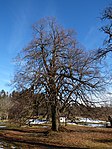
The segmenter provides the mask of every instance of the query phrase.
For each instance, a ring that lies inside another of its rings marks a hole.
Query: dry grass
[[[72,148],[85,148],[104,149],[112,149],[112,129],[110,128],[95,128],[79,126],[66,126],[68,127],[63,127],[63,129],[61,128],[59,132],[53,132],[49,129],[43,128],[34,128],[36,127],[28,128],[24,128],[12,130],[6,129],[8,130],[1,130],[0,133],[0,138],[4,138],[8,140],[10,140],[32,144],[39,145],[37,144],[48,146],[52,146],[56,147],[56,146]]]

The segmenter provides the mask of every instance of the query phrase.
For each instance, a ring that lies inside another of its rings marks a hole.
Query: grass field
[[[36,127],[32,127],[13,129],[6,129],[0,130],[0,139],[4,139],[10,141],[18,142],[23,143],[27,143],[31,145],[35,145],[35,147],[32,147],[36,149],[36,145],[40,145],[40,149],[42,145],[47,147],[48,148],[71,148],[84,148],[103,149],[112,149],[112,128],[96,128],[80,126],[67,126],[65,127],[61,127],[59,132],[53,132],[49,129],[51,128]]]

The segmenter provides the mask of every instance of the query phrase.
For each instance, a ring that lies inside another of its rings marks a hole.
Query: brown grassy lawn
[[[43,145],[48,146],[48,148],[52,147],[65,148],[63,147],[70,148],[85,148],[104,149],[112,149],[112,128],[95,128],[79,126],[68,126],[61,128],[59,132],[53,132],[49,130],[51,129],[45,128],[33,127],[29,128],[13,129],[8,129],[0,130],[0,137],[1,139],[5,139],[11,141],[23,142],[26,143],[38,145]]]

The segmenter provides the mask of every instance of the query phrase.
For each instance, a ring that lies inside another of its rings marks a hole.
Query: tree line
[[[51,120],[51,114],[52,114],[48,104],[46,101],[45,96],[44,94],[32,94],[30,90],[27,89],[20,92],[16,91],[13,91],[13,92],[9,94],[9,93],[3,90],[0,91],[0,119],[3,120],[7,120],[12,123],[18,124],[19,126],[24,125],[26,125],[27,120],[33,118],[39,118],[44,119],[50,122]],[[81,117],[90,118],[94,119],[107,120],[108,122],[108,116],[111,112],[112,114],[112,106],[110,105],[96,106],[92,107],[81,104],[74,102],[68,106],[62,113],[61,111],[61,116],[66,117],[69,121],[74,122],[76,121],[76,118]]]

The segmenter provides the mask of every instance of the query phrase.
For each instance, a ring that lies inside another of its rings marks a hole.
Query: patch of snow
[[[43,124],[47,122],[48,121],[44,120],[32,119],[34,120],[30,121],[30,124]]]
[[[81,118],[76,122],[80,122],[93,123],[97,123],[95,124],[100,123],[106,123],[106,121],[96,120],[94,120],[90,118]]]
[[[76,123],[70,122],[66,124],[73,125],[78,125]]]
[[[92,124],[87,124],[87,126],[94,127],[104,127],[106,125],[102,124],[94,124],[90,123]]]
[[[0,128],[5,128],[7,126],[0,126]]]

